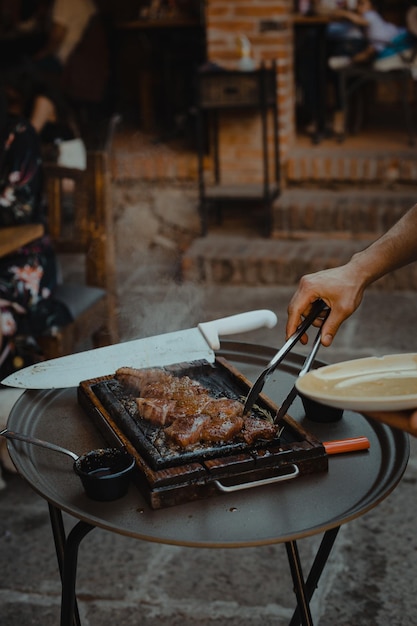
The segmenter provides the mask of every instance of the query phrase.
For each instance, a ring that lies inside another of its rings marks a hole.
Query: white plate
[[[417,353],[410,353],[366,358],[348,361],[319,368],[311,371],[297,380],[296,387],[301,394],[311,399],[335,408],[350,409],[358,411],[391,411],[417,408]]]

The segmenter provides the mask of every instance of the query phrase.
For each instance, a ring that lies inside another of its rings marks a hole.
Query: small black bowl
[[[135,458],[125,450],[114,448],[101,449],[93,450],[79,457],[74,463],[74,471],[80,478],[86,493],[91,499],[102,501],[109,501],[118,499],[124,496],[128,490],[131,475],[135,466]]]
[[[300,395],[307,419],[316,422],[325,423],[336,422],[343,418],[343,409],[334,408],[310,399],[300,394]]]

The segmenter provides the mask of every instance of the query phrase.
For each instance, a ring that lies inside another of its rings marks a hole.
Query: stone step
[[[362,240],[373,239],[385,232],[416,202],[416,194],[414,189],[393,190],[381,189],[359,189],[355,187],[336,190],[308,188],[287,189],[275,201],[273,206],[272,231],[272,238],[301,238],[306,239],[316,237],[354,238]]]
[[[324,238],[297,240],[278,240],[231,235],[209,234],[205,237],[196,238],[184,254],[182,260],[182,277],[184,281],[200,284],[259,286],[289,286],[297,284],[302,275],[345,263],[356,252],[364,248],[369,242],[362,240],[340,240]],[[417,288],[417,264],[412,264],[407,267],[397,271],[377,281],[371,288],[390,290],[412,290]]]
[[[343,146],[335,147],[316,146],[315,150],[303,147],[291,149],[284,168],[284,176],[289,184],[310,182],[331,183],[343,182],[358,183],[414,183],[417,175],[417,148],[411,148],[402,150],[360,149],[345,148],[340,150]]]

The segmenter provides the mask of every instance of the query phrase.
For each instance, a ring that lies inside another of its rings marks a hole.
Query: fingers
[[[314,298],[306,303],[296,294],[290,302],[287,311],[288,315],[286,329],[286,338],[290,337],[295,332],[302,321],[310,312],[312,305],[319,298]],[[318,328],[323,324],[323,318],[325,313],[322,311],[313,322],[312,325]],[[301,338],[301,343],[306,344],[308,341],[308,336],[306,332]]]
[[[346,317],[338,312],[331,309],[330,313],[323,325],[322,330],[322,335],[321,339],[322,345],[326,347],[330,346],[333,340],[339,329]]]
[[[295,332],[305,316],[308,314],[314,301],[318,299],[314,294],[307,293],[305,294],[303,290],[303,285],[304,279],[301,279],[299,288],[292,298],[288,306],[287,311],[286,336],[288,338]],[[307,342],[307,335],[303,335],[301,340],[303,344]]]
[[[341,268],[337,268],[302,277],[297,290],[289,303],[287,311],[288,315],[286,329],[287,338],[293,334],[302,320],[309,312],[313,303],[319,298],[323,300],[330,309],[330,313],[323,324],[321,341],[324,346],[330,346],[341,325],[358,307],[362,298],[362,292],[355,282],[346,280]],[[318,317],[314,325],[319,326],[321,322]]]
[[[417,437],[417,410],[413,412],[409,411],[387,412],[389,411],[370,412],[362,413],[366,416],[386,424],[394,428],[402,430],[410,434],[415,437]]]

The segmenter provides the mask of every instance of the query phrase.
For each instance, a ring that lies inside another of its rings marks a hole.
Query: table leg
[[[49,503],[49,511],[58,563],[62,585],[61,614],[61,626],[81,626],[75,591],[76,581],[76,573],[78,554],[78,549],[81,541],[95,526],[82,522],[77,523],[66,538],[61,509],[60,510]]]
[[[312,566],[305,585],[302,578],[302,585],[300,594],[302,597],[302,606],[308,605],[311,600],[320,578],[336,538],[339,531],[340,527],[336,527],[325,532]],[[304,624],[309,622],[303,622],[300,613],[300,603],[292,617],[289,626],[297,626],[301,623]],[[301,569],[297,571],[302,575]],[[294,584],[296,584],[294,579],[294,575],[293,578]],[[290,555],[288,557],[290,560]]]
[[[63,569],[65,549],[66,537],[62,516],[62,512],[60,510],[48,503],[51,523],[53,534],[55,547],[61,579],[61,584],[63,579]],[[81,626],[80,618],[76,599],[74,599],[73,622],[74,626]]]
[[[305,583],[300,560],[296,541],[290,541],[285,544],[292,577],[294,586],[294,590],[297,600],[298,609],[301,615],[301,620],[302,626],[313,626],[313,623],[306,591]]]
[[[96,527],[80,520],[72,529],[68,535],[65,545],[63,566],[62,581],[61,619],[60,626],[72,626],[74,613],[76,604],[76,595],[75,591],[76,583],[76,575],[78,555],[78,549],[82,539]]]

